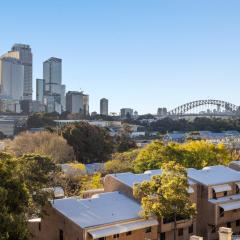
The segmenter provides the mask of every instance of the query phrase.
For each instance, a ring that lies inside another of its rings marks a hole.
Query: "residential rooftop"
[[[221,165],[217,165],[219,166],[214,166],[206,167],[200,170],[190,168],[187,170],[189,178],[199,183],[207,186],[218,185],[227,183],[236,182],[240,181],[240,172],[237,171]]]
[[[156,169],[158,170],[150,170],[143,172],[145,173],[139,174],[135,174],[131,172],[122,173],[112,174],[110,175],[119,181],[132,188],[133,188],[134,184],[143,182],[144,181],[150,181],[153,176],[160,175],[162,174],[162,170],[160,169]],[[188,181],[190,185],[194,184],[194,180],[193,182],[190,178],[189,181]]]
[[[109,192],[95,195],[91,198],[86,199],[72,198],[66,198],[52,201],[52,207],[54,208],[76,224],[83,228],[113,223],[116,222],[136,219],[140,219],[139,213],[141,210],[140,204],[133,200],[118,192]]]

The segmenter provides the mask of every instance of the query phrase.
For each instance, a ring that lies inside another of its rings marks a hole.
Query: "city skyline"
[[[21,4],[16,1],[12,16],[8,20],[8,24],[2,28],[2,38],[0,44],[0,53],[4,53],[16,43],[30,44],[33,55],[33,95],[35,99],[35,84],[36,78],[42,78],[42,62],[51,57],[57,57],[63,59],[63,83],[67,87],[66,91],[78,91],[82,90],[90,95],[90,111],[99,111],[99,100],[104,97],[110,100],[109,112],[118,112],[122,108],[132,108],[140,113],[156,113],[158,107],[166,107],[170,109],[190,101],[200,99],[219,99],[240,105],[240,101],[238,92],[240,73],[239,69],[240,59],[240,31],[239,27],[240,19],[238,12],[240,5],[236,0],[230,4],[223,1],[214,2],[204,1],[198,2],[184,1],[180,3],[173,1],[164,2],[154,1],[150,3],[146,1],[123,1],[119,2],[103,1],[105,5],[96,1],[86,2],[74,2],[70,5],[65,1],[53,1],[48,5],[48,9],[38,3]],[[35,16],[36,10],[45,12],[46,18],[39,18]],[[28,16],[20,16],[22,8],[27,8],[29,12]],[[3,3],[6,9],[11,7],[11,3]],[[3,21],[7,16],[5,11],[0,17]],[[48,18],[52,18],[52,24],[46,25]],[[69,16],[63,20],[57,16]],[[16,24],[16,18],[19,23],[23,28]]]

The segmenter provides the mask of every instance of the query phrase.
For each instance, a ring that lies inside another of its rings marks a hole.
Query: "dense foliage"
[[[32,216],[36,216],[39,212],[40,206],[44,205],[47,200],[47,194],[41,190],[45,187],[52,186],[54,179],[54,175],[58,172],[56,167],[52,161],[48,157],[44,157],[37,155],[25,155],[20,158],[16,158],[9,154],[4,153],[0,153],[0,234],[0,240],[23,240],[28,239],[27,223],[27,219]]]
[[[113,139],[107,132],[104,128],[100,128],[96,126],[91,125],[86,122],[79,122],[81,123],[65,126],[62,130],[62,135],[67,141],[69,145],[73,147],[77,161],[84,163],[98,162],[102,162],[109,158],[109,155],[113,152],[114,144]]]
[[[195,131],[209,131],[218,132],[232,130],[240,131],[240,120],[239,118],[235,119],[230,119],[216,118],[198,117],[191,121],[184,119],[178,119],[174,120],[174,119],[168,117],[154,121],[150,123],[146,121],[142,121],[143,119],[154,118],[154,117],[150,115],[148,116],[142,116],[140,117],[136,120],[133,119],[125,120],[125,122],[132,124],[142,125],[145,126],[146,130],[150,132],[155,131],[157,131],[163,134],[168,133],[166,132],[180,131],[184,132]]]
[[[154,215],[159,219],[165,218],[163,219],[172,221],[176,215],[176,219],[186,219],[195,215],[196,211],[196,206],[189,200],[188,186],[189,188],[187,174],[185,168],[178,164],[172,161],[171,161],[162,165],[162,174],[154,176],[150,181],[145,181],[141,183],[134,186],[134,195],[141,200],[143,211],[142,213],[144,217],[150,217]]]
[[[56,163],[62,163],[71,161],[75,160],[73,148],[67,144],[67,141],[61,136],[55,133],[52,133],[45,131],[42,132],[31,133],[29,132],[24,132],[18,135],[11,141],[7,142],[7,146],[8,151],[12,153],[18,157],[27,154],[37,154],[51,157],[52,160]]]
[[[183,144],[175,143],[170,143],[166,145],[159,141],[154,141],[141,150],[138,155],[134,163],[134,170],[137,172],[142,172],[148,170],[161,168],[164,163],[171,161],[173,161],[182,165],[187,168],[191,168],[190,167],[199,169],[208,166],[220,164],[227,164],[231,161],[231,157],[230,153],[222,143],[217,145],[203,141],[190,141]]]
[[[139,152],[138,148],[134,150],[130,150],[126,152],[120,153],[116,153],[112,155],[112,159],[108,161],[104,164],[104,167],[105,173],[116,173],[133,171],[134,170],[133,167],[134,160],[135,160]]]

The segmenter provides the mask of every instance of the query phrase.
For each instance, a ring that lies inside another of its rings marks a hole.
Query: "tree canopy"
[[[161,175],[153,176],[150,181],[145,181],[134,186],[134,196],[141,200],[142,208],[143,208],[142,215],[147,218],[150,217],[155,216],[159,219],[163,218],[169,221],[173,221],[174,215],[176,214],[178,219],[186,219],[194,216],[196,212],[196,208],[195,204],[191,203],[189,196],[188,189],[189,188],[187,174],[185,168],[175,162],[171,161],[162,165],[162,171],[163,171]]]
[[[69,145],[68,145],[66,140],[61,136],[55,133],[51,133],[46,131],[32,133],[28,132],[24,132],[16,136],[13,140],[8,142],[6,148],[7,146],[8,151],[14,154],[18,157],[22,156],[25,154],[37,154],[45,156],[49,156],[55,163],[63,163],[71,161],[75,159],[73,148]]]
[[[160,141],[153,141],[140,151],[136,158],[134,162],[134,170],[137,172],[143,172],[147,170],[156,169],[160,169],[165,162],[173,161],[182,165],[187,168],[191,168],[190,167],[199,169],[208,166],[220,164],[226,165],[231,161],[231,157],[230,153],[223,144],[217,144],[217,145],[204,141],[190,141],[182,144],[176,143],[169,143],[165,145]]]
[[[108,159],[110,155],[113,151],[114,145],[113,138],[107,133],[106,129],[91,125],[86,122],[81,122],[79,123],[65,126],[62,130],[62,136],[66,139],[68,144],[73,147],[77,161],[85,163],[102,162]]]

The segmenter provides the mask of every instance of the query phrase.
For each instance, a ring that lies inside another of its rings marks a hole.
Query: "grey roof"
[[[87,199],[70,198],[66,198],[52,201],[52,207],[54,208],[76,224],[83,228],[100,225],[121,221],[134,219],[139,218],[139,213],[141,209],[140,204],[133,200],[118,192],[109,192],[95,195],[95,197]]]
[[[188,169],[188,177],[193,180],[197,182],[207,186],[224,184],[225,183],[235,182],[240,181],[240,172],[234,170],[224,166],[220,165],[216,166],[214,166],[206,167],[201,170],[194,169],[192,168]]]

